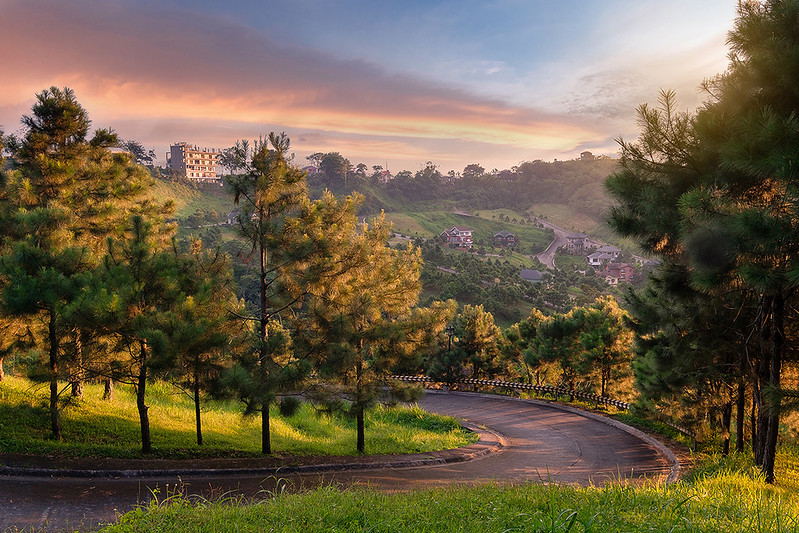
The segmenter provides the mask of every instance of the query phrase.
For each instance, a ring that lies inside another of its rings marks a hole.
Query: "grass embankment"
[[[669,486],[650,484],[639,486],[616,484],[601,488],[528,484],[516,486],[490,485],[471,488],[450,488],[400,494],[389,494],[363,490],[340,490],[327,487],[303,494],[282,494],[250,505],[236,500],[212,502],[191,500],[181,496],[173,496],[123,516],[119,524],[104,529],[110,532],[164,531],[181,532],[262,531],[283,532],[372,531],[376,532],[457,531],[480,532],[518,531],[543,532],[751,532],[799,531],[799,497],[794,487],[766,486],[751,468],[736,465],[734,460],[723,462],[708,461],[704,471],[689,479]]]
[[[87,384],[84,399],[74,400],[62,410],[62,442],[50,440],[47,388],[21,378],[7,377],[0,385],[0,452],[45,455],[115,457],[141,457],[139,420],[133,390],[118,385],[113,401],[102,401],[102,386]],[[171,458],[257,456],[260,451],[260,417],[242,417],[240,404],[236,402],[213,402],[205,405],[202,412],[204,446],[196,446],[193,404],[187,396],[162,382],[148,386],[148,402],[154,452],[145,457],[167,457]],[[428,413],[417,407],[379,408],[368,411],[366,421],[366,451],[371,454],[391,454],[423,452],[458,447],[475,441],[476,435],[462,429],[455,419]],[[356,453],[355,422],[349,418],[319,413],[306,403],[294,416],[282,417],[275,408],[271,414],[272,446],[276,454],[311,455],[346,455]]]
[[[156,180],[152,188],[152,195],[159,200],[170,199],[175,203],[176,217],[181,218],[187,217],[198,211],[216,211],[222,215],[226,215],[235,208],[232,197],[224,192],[222,186],[211,184],[205,185],[205,190],[198,189],[185,184]]]
[[[544,250],[551,243],[553,236],[551,230],[545,230],[535,227],[531,224],[519,224],[507,223],[499,220],[481,216],[466,216],[447,211],[422,211],[418,212],[394,212],[386,213],[386,218],[392,222],[394,231],[409,236],[418,236],[424,238],[431,238],[439,235],[445,230],[455,226],[465,226],[474,230],[473,237],[476,245],[483,245],[492,246],[494,233],[503,230],[508,230],[516,234],[525,253],[536,253]]]

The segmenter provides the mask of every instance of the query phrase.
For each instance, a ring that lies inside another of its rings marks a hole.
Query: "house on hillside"
[[[612,262],[605,265],[604,269],[598,272],[598,275],[602,276],[611,285],[616,285],[619,283],[631,283],[635,278],[635,270],[634,266],[628,263],[616,263]]]
[[[605,245],[597,249],[596,252],[607,253],[611,255],[616,259],[621,254],[622,250],[614,246],[609,245]]]
[[[537,270],[529,269],[524,269],[519,273],[521,279],[534,283],[539,283],[543,281],[543,273]]]
[[[452,247],[465,248],[472,248],[472,236],[473,230],[462,226],[453,226],[453,227],[441,233],[440,236],[444,243]]]
[[[589,244],[589,236],[581,233],[574,233],[566,236],[567,242],[567,249],[571,252],[580,252],[587,248]]]
[[[593,253],[588,256],[588,261],[591,266],[596,267],[602,266],[613,261],[617,257],[610,253],[606,252],[600,252],[598,251]]]
[[[494,247],[505,247],[514,248],[517,243],[517,237],[511,232],[507,230],[502,230],[494,234]]]

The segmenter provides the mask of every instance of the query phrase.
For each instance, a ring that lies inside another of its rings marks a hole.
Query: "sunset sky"
[[[643,102],[655,102],[660,89],[676,89],[682,108],[694,108],[703,98],[697,87],[703,79],[723,71],[727,63],[725,40],[735,16],[736,0],[407,0],[403,1],[329,0],[251,1],[169,0],[0,0],[2,74],[0,78],[0,128],[9,134],[20,130],[20,117],[29,112],[36,93],[52,85],[71,87],[97,127],[113,127],[124,139],[135,139],[156,150],[162,164],[169,144],[183,140],[204,147],[220,148],[273,131],[288,133],[299,164],[309,153],[338,151],[352,162],[415,171],[431,160],[445,172],[474,163],[501,170],[531,159],[571,159],[584,150],[615,156],[617,136],[632,140],[637,134],[635,108]]]

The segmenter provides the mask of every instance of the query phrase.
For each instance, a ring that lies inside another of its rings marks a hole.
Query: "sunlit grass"
[[[77,456],[140,457],[140,429],[134,394],[131,388],[118,386],[113,401],[102,401],[102,386],[90,384],[86,385],[84,398],[73,401],[62,410],[62,442],[51,441],[46,387],[20,378],[11,377],[0,383],[0,451],[8,453],[55,454]],[[260,418],[243,416],[238,402],[214,402],[204,405],[202,414],[204,446],[196,446],[193,404],[188,397],[163,382],[148,386],[147,394],[154,455],[163,457],[234,456],[252,456],[260,454],[261,444]],[[366,453],[381,454],[413,453],[458,447],[474,441],[476,436],[462,429],[455,419],[425,412],[415,406],[372,409],[366,416]],[[312,406],[304,403],[295,415],[285,418],[275,409],[270,413],[273,450],[278,454],[315,455],[349,455],[356,451],[355,423],[351,419],[316,411]]]
[[[154,531],[286,531],[323,532],[389,531],[394,532],[441,531],[494,532],[504,531],[573,532],[786,532],[799,530],[799,498],[796,493],[781,486],[772,487],[764,484],[762,478],[748,471],[718,464],[717,469],[673,485],[649,483],[642,486],[623,483],[587,488],[543,484],[503,485],[485,485],[469,488],[460,487],[391,494],[360,489],[344,490],[327,487],[303,494],[279,494],[261,501],[248,503],[240,500],[200,501],[177,494],[125,515],[118,524],[105,530],[115,532]]]

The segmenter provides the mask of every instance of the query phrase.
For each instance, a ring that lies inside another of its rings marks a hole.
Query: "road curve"
[[[294,489],[332,483],[348,486],[357,485],[392,491],[493,481],[512,482],[539,481],[600,485],[610,480],[673,475],[676,461],[672,455],[655,441],[619,424],[572,409],[539,402],[468,393],[429,393],[420,402],[421,406],[431,411],[455,416],[500,435],[505,444],[499,452],[485,455],[475,460],[434,466],[338,471],[272,476],[240,474],[123,479],[47,478],[20,476],[0,476],[0,529],[33,527],[57,530],[82,526],[95,527],[115,520],[117,516],[152,498],[154,488],[158,488],[162,499],[167,488],[182,485],[188,493],[211,497],[234,492],[248,497],[274,489],[278,483]]]

